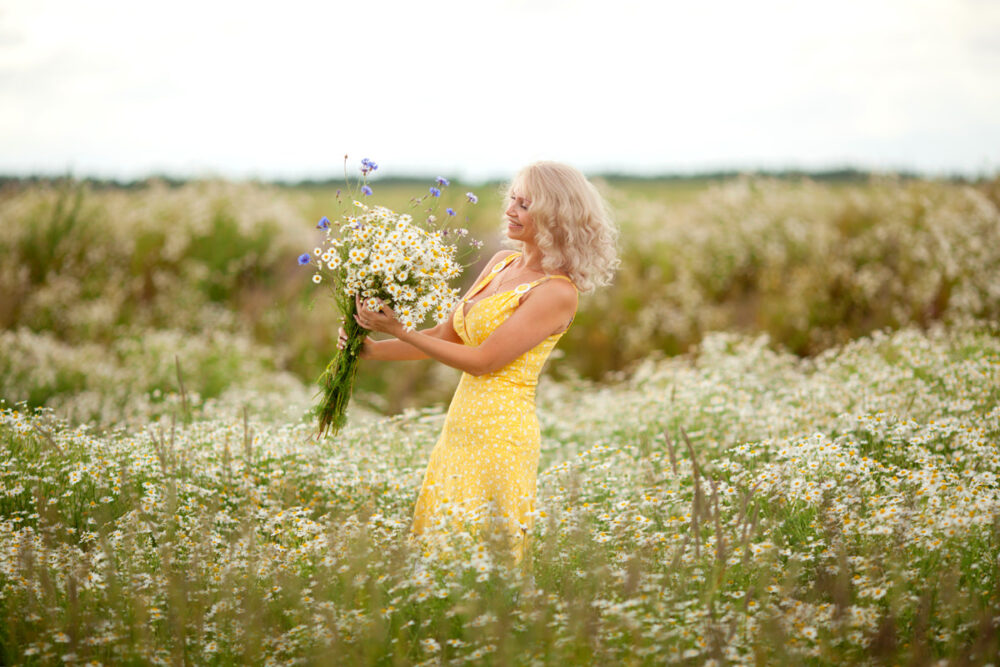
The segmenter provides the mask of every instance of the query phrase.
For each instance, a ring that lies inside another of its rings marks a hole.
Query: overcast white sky
[[[156,173],[293,179],[337,175],[344,153],[379,161],[382,174],[436,173],[473,178],[507,176],[523,163],[542,158],[568,161],[590,172],[612,169],[643,173],[728,169],[843,166],[979,174],[1000,171],[1000,0],[732,0],[677,2],[535,0],[255,2],[96,0],[0,0],[0,173],[62,173],[130,178]]]

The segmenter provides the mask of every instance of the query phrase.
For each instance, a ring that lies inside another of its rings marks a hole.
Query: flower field
[[[0,190],[0,336],[0,397],[70,410],[74,419],[109,424],[147,411],[124,399],[115,405],[96,404],[99,398],[117,393],[137,398],[168,387],[163,381],[176,375],[167,340],[185,341],[174,348],[183,368],[201,367],[209,351],[225,360],[205,373],[188,373],[189,388],[208,400],[259,373],[239,367],[232,383],[225,374],[244,353],[264,370],[290,373],[310,384],[333,355],[340,316],[322,290],[306,289],[313,272],[294,260],[326,239],[315,223],[338,208],[335,188],[281,188],[256,184],[201,182],[172,188],[156,183],[131,190],[99,189],[81,185],[44,185]],[[809,356],[876,331],[967,319],[1000,320],[1000,178],[975,185],[883,179],[841,184],[747,178],[716,183],[612,182],[601,184],[619,224],[622,265],[612,285],[580,300],[580,311],[556,351],[566,356],[550,366],[556,377],[601,380],[608,374],[627,370],[651,354],[684,354],[712,330],[768,335],[773,345]],[[388,414],[448,401],[457,376],[433,363],[362,367],[355,399]],[[460,223],[487,246],[462,278],[470,281],[499,247],[500,191],[482,185],[481,200]],[[410,211],[411,196],[428,192],[426,186],[373,183],[376,199],[396,211]],[[465,189],[456,184],[441,194],[440,206],[461,208]],[[151,359],[137,353],[151,336]],[[40,383],[31,370],[36,364],[46,369]]]
[[[990,663],[1000,649],[1000,338],[994,326],[970,324],[921,332],[909,329],[854,341],[808,360],[770,350],[765,339],[712,334],[691,357],[645,362],[620,384],[547,383],[539,393],[543,448],[531,573],[512,568],[493,548],[457,536],[433,554],[406,539],[413,499],[443,415],[440,407],[385,418],[358,412],[337,441],[312,442],[302,414],[309,400],[305,390],[273,396],[267,418],[240,408],[244,397],[197,403],[175,395],[171,414],[140,426],[99,431],[8,405],[0,415],[3,460],[0,535],[0,601],[4,663],[304,664],[454,664],[865,663]]]
[[[612,287],[586,299],[537,390],[542,439],[537,515],[526,567],[512,565],[503,549],[460,534],[443,543],[413,543],[407,536],[413,505],[457,375],[434,364],[363,362],[347,425],[335,438],[313,440],[315,380],[333,352],[339,316],[329,301],[308,296],[311,273],[295,261],[317,244],[315,221],[328,212],[332,191],[232,183],[154,184],[131,191],[43,185],[0,190],[0,567],[0,664],[412,665],[1000,664],[1000,180],[972,185],[884,180],[840,185],[741,179],[696,187],[614,182],[603,186],[622,227],[622,269]],[[485,188],[468,227],[494,251],[497,197]],[[400,211],[406,206],[406,185],[371,185]]]

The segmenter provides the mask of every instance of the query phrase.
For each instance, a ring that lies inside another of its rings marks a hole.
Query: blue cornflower
[[[362,194],[367,195],[372,195],[373,192],[371,187],[366,184],[362,186],[361,190]]]
[[[450,185],[450,183],[446,178],[442,177],[437,177],[436,180],[437,184],[442,187],[446,187]]]
[[[378,165],[372,161],[367,158],[363,158],[361,162],[361,169],[362,173],[366,174],[374,171],[378,169]]]
[[[439,197],[441,193],[441,191],[437,188],[432,186],[429,189],[430,194],[435,197]]]
[[[470,203],[475,204],[478,202],[478,198],[475,194],[471,192],[467,192],[466,195],[467,198]]]
[[[324,215],[319,221],[316,227],[323,230],[326,230],[330,228],[330,223],[329,219]]]
[[[311,257],[309,253],[304,253],[299,255],[297,259],[299,265],[306,265],[310,263]]]
[[[450,216],[455,216],[456,214],[455,210],[449,207],[450,208],[446,208],[446,213]]]

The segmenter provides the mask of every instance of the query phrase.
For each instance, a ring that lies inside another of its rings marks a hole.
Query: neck
[[[544,273],[544,269],[542,265],[542,261],[543,255],[538,246],[532,243],[522,243],[521,256],[518,261],[526,268],[542,273]]]

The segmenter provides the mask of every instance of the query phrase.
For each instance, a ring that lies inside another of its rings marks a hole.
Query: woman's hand
[[[371,358],[372,352],[372,346],[375,342],[372,338],[366,337],[358,351],[358,357],[364,359]],[[340,327],[338,330],[338,337],[337,348],[341,350],[345,349],[347,342],[347,335],[344,328]]]
[[[356,294],[356,305],[357,313],[355,317],[356,322],[363,328],[370,331],[376,331],[389,334],[398,337],[403,329],[402,324],[397,320],[393,311],[379,299],[378,302],[378,310],[368,308],[366,301]]]

